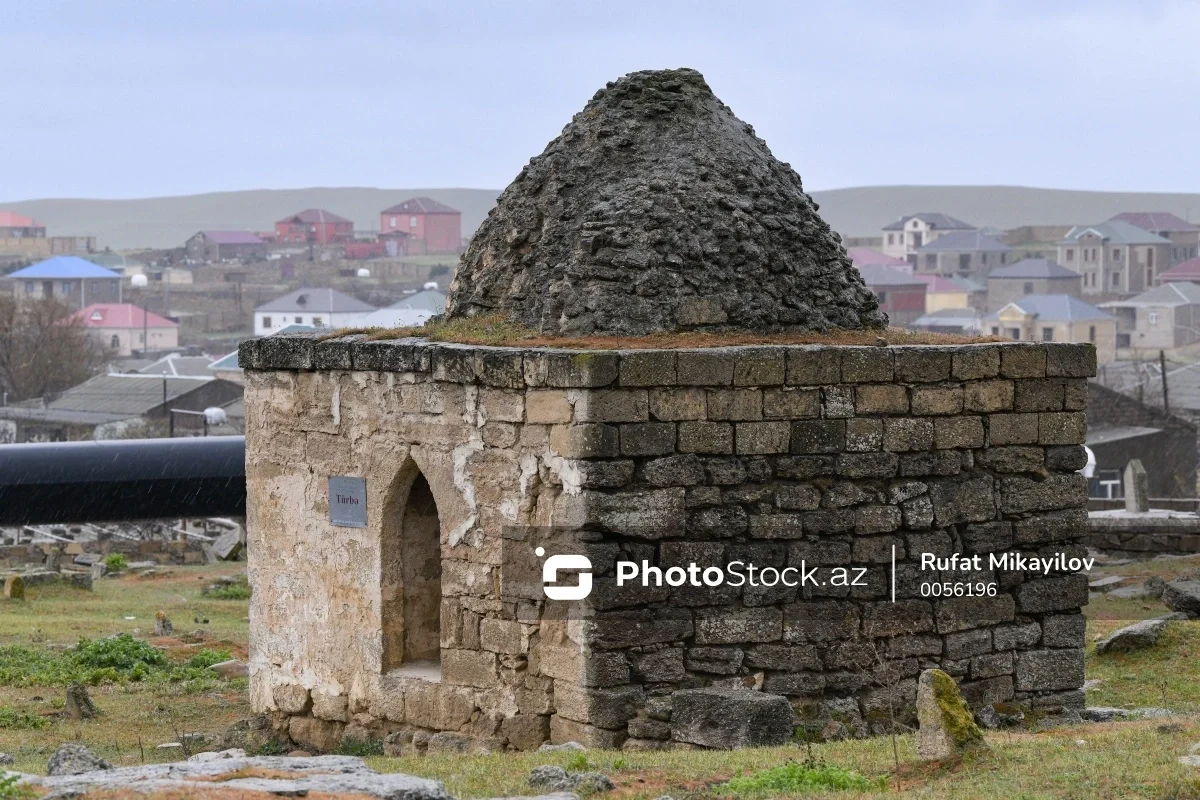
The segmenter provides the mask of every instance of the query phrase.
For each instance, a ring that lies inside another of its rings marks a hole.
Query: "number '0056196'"
[[[998,592],[998,584],[990,582],[924,582],[920,584],[921,597],[971,597],[996,596]]]

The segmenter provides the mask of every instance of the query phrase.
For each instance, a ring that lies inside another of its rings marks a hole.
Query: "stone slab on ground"
[[[1192,580],[1177,580],[1167,583],[1162,595],[1162,602],[1173,611],[1185,613],[1191,618],[1200,617],[1200,581]]]
[[[1128,652],[1153,646],[1159,639],[1169,623],[1178,617],[1174,614],[1161,617],[1140,621],[1112,632],[1108,637],[1098,643],[1096,647],[1096,654],[1102,654],[1112,652]],[[1177,616],[1186,616],[1181,614]]]
[[[938,669],[926,669],[920,675],[917,688],[917,712],[919,724],[917,736],[917,755],[923,760],[940,760],[950,758],[972,749],[987,749],[983,735],[953,678],[947,673]]]
[[[794,727],[794,714],[786,697],[747,689],[724,689],[709,688],[684,690],[672,694],[671,737],[678,741],[719,749],[733,749],[746,747],[779,746],[790,740]]]

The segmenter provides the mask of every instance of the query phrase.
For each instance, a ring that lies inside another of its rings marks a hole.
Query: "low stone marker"
[[[84,685],[80,683],[73,683],[67,686],[64,713],[68,718],[80,720],[93,718],[98,714],[97,709]]]
[[[8,575],[4,582],[4,598],[14,600],[23,600],[25,592],[23,579],[17,575]]]
[[[983,735],[955,682],[949,674],[939,669],[927,669],[922,672],[918,681],[917,698],[917,710],[919,725],[917,737],[917,755],[924,760],[940,760],[952,757],[973,749],[987,748]]]
[[[675,740],[717,749],[776,746],[784,744],[790,739],[794,728],[794,714],[786,697],[747,689],[706,688],[676,691],[672,696],[671,732]]]
[[[1150,511],[1149,502],[1148,476],[1144,467],[1139,459],[1133,459],[1127,465],[1124,472],[1124,483],[1126,512],[1144,513]]]

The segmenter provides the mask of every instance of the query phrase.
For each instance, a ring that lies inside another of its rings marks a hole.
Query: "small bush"
[[[50,722],[42,716],[21,711],[8,706],[0,706],[0,729],[23,729],[27,730],[44,728],[49,726]]]
[[[81,638],[75,650],[74,660],[81,667],[96,669],[112,669],[119,672],[167,666],[168,660],[166,655],[143,640],[137,639],[126,632],[116,636],[94,640]]]
[[[31,800],[39,794],[30,786],[19,784],[20,777],[17,773],[7,774],[0,768],[0,800]]]
[[[581,752],[575,752],[567,762],[565,769],[569,771],[586,771],[590,769],[591,765],[586,755]]]
[[[234,600],[248,600],[251,596],[251,590],[247,583],[238,583],[226,584],[211,589],[204,592],[205,597],[211,599]]]
[[[277,739],[269,739],[257,747],[249,747],[245,748],[248,755],[253,756],[263,756],[286,755],[289,749],[283,742]]]
[[[105,557],[103,561],[108,572],[116,572],[127,568],[128,562],[125,556],[119,553],[114,553]]]
[[[884,778],[872,780],[852,771],[819,763],[791,762],[781,766],[767,769],[747,776],[735,777],[722,786],[737,795],[748,794],[760,794],[775,795],[783,793],[805,793],[822,789],[845,790],[870,790],[887,788]]]
[[[334,752],[338,755],[365,757],[370,756],[383,755],[383,739],[359,739],[348,737],[342,739]]]
[[[207,648],[203,648],[193,655],[185,662],[184,666],[190,668],[205,669],[219,663],[230,660],[233,657],[231,651],[225,650],[214,650]]]

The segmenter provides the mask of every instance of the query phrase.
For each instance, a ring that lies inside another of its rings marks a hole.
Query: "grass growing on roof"
[[[372,342],[418,337],[429,341],[489,346],[513,346],[576,349],[611,349],[700,348],[751,345],[827,344],[838,345],[900,345],[957,344],[1006,341],[996,337],[915,332],[897,328],[882,330],[836,330],[825,333],[798,331],[794,332],[760,333],[750,331],[660,332],[639,336],[594,335],[577,337],[547,336],[501,315],[431,320],[424,325],[392,328],[347,328],[329,332],[316,338],[321,341],[357,334]]]

